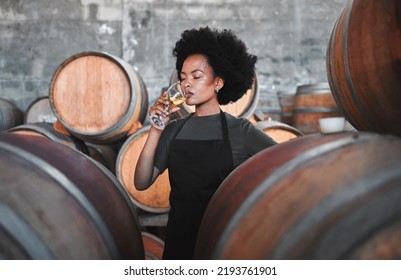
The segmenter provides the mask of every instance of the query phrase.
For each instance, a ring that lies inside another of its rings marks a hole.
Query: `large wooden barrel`
[[[293,118],[293,126],[300,130],[302,133],[307,134],[315,133],[319,131],[319,119],[321,118],[343,116],[334,99],[329,86],[327,83],[320,83],[316,84],[298,85],[294,101]]]
[[[58,67],[51,80],[49,96],[51,106],[57,118],[63,125],[72,134],[86,142],[98,144],[114,142],[124,138],[135,121],[143,122],[145,118],[148,104],[148,99],[146,87],[140,75],[127,62],[111,54],[96,52],[83,52],[67,59]]]
[[[0,257],[6,259],[144,259],[144,251],[139,224],[135,211],[124,189],[115,177],[106,169],[95,161],[81,153],[43,137],[2,133],[0,138],[0,195]]]
[[[332,32],[327,52],[327,70],[329,83],[336,101],[350,123],[358,130],[389,134],[401,135],[401,112],[400,108],[401,100],[401,69],[400,65],[401,51],[401,27],[400,23],[401,13],[401,3],[397,0],[385,0],[381,1],[369,0],[355,0],[349,1],[337,21]]]
[[[240,99],[235,102],[220,106],[223,111],[237,117],[250,118],[253,114],[258,104],[259,98],[260,93],[259,92],[258,77],[256,72],[255,72],[252,86]],[[192,112],[195,110],[194,106],[189,106],[184,102],[181,106],[182,110],[178,111],[180,116],[184,116]],[[170,85],[178,81],[178,79],[176,71],[173,71],[170,80]]]
[[[282,143],[298,137],[303,136],[303,133],[297,129],[285,123],[268,119],[268,120],[257,122],[256,126],[262,130],[269,136],[278,143]]]
[[[168,169],[156,179],[156,180],[148,189],[140,191],[135,188],[134,181],[134,177],[137,161],[148,137],[150,126],[145,126],[133,134],[126,140],[118,153],[116,167],[116,175],[127,191],[130,195],[134,205],[141,209],[151,213],[165,213],[169,211],[169,203],[170,185],[168,175]]]
[[[53,112],[51,107],[50,102],[48,97],[41,97],[32,102],[27,109],[24,116],[24,123],[33,123],[42,122],[55,123],[57,120],[57,118]]]
[[[379,239],[386,243],[381,236],[399,241],[399,224],[401,220],[401,138],[368,133],[353,133],[349,132],[326,135],[316,134],[300,137],[262,151],[240,166],[229,175],[216,192],[209,205],[203,218],[198,237],[195,256],[199,259],[337,259],[368,258],[367,250]],[[383,259],[399,258],[401,254],[400,247],[388,243],[383,253],[371,251],[369,253]]]
[[[69,147],[81,152],[85,154],[90,154],[87,145],[81,140],[71,135],[61,133],[54,128],[52,123],[44,122],[38,122],[36,123],[29,123],[20,125],[10,129],[7,132],[15,134],[31,135],[44,137],[49,139],[57,143],[63,144]]]
[[[8,129],[19,125],[22,124],[23,120],[23,114],[21,110],[13,103],[3,98],[0,98],[0,131],[4,131]]]
[[[164,241],[155,235],[148,232],[142,232],[143,244],[144,242],[145,259],[150,260],[162,260],[163,253],[164,249]]]

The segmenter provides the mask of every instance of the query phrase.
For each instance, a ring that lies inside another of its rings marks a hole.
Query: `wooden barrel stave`
[[[145,259],[150,260],[162,260],[163,253],[164,249],[164,241],[155,235],[147,232],[142,232],[142,236],[144,245],[145,255]]]
[[[294,259],[345,259],[354,258],[354,251],[361,244],[368,244],[373,235],[391,226],[397,221],[397,215],[401,215],[401,209],[397,205],[401,198],[401,193],[398,187],[401,180],[401,170],[395,162],[389,164],[382,159],[379,166],[356,171],[354,177],[334,185],[332,191],[319,202],[313,205],[298,222],[294,223],[292,226],[274,247],[268,258],[279,259],[287,258]],[[333,177],[337,175],[343,176],[352,173],[343,171],[338,173],[334,172]],[[356,152],[350,148],[349,153]],[[353,158],[359,158],[356,154]],[[349,150],[344,150],[345,154]],[[361,253],[360,258],[364,258]]]
[[[374,260],[401,259],[401,243],[399,239],[401,230],[401,219],[399,221],[390,226],[386,225],[384,229],[376,233],[372,237],[357,248],[351,258],[352,259]]]
[[[0,255],[1,259],[17,259],[21,260],[26,259],[54,259],[54,256],[45,243],[40,238],[32,228],[26,221],[24,217],[20,217],[14,210],[9,208],[6,204],[0,202]]]
[[[115,177],[101,165],[87,156],[42,137],[24,135],[2,134],[0,138],[0,142],[2,153],[10,158],[15,158],[15,161],[9,160],[2,170],[9,170],[2,175],[1,202],[6,204],[24,218],[29,221],[30,225],[51,250],[56,259],[144,259],[143,245],[140,232],[138,219],[126,193]],[[10,177],[14,179],[12,184],[7,183]]]
[[[386,183],[372,185],[372,191],[360,189],[359,197],[347,204],[340,200],[344,205],[326,215],[322,220],[307,224],[300,221],[312,212],[321,213],[326,201],[334,200],[335,195],[341,193],[345,198],[357,189],[351,186],[365,185],[370,173],[377,177],[387,169],[394,169],[398,177],[389,178],[399,184],[400,180],[400,140],[383,136],[346,133],[332,135],[313,135],[301,137],[268,149],[260,153],[237,169],[223,182],[210,203],[203,219],[197,243],[195,257],[202,259],[216,258],[221,259],[254,259],[277,258],[281,259],[292,258],[298,259],[307,258],[351,258],[353,244],[349,243],[349,252],[336,255],[326,255],[319,251],[311,254],[314,245],[326,237],[325,232],[336,237],[340,235],[333,224],[333,220],[340,220],[353,213],[350,209],[358,207],[376,199],[375,189],[383,192],[387,190]],[[307,234],[295,235],[297,227],[306,230]],[[349,226],[345,234],[349,231],[358,231],[358,226]],[[378,217],[378,221],[385,220],[384,214]],[[346,162],[354,162],[350,169]],[[399,195],[399,188],[391,188]],[[372,224],[371,230],[378,230]],[[324,183],[320,175],[324,174]],[[283,246],[290,246],[284,250]],[[296,241],[289,242],[291,238]]]

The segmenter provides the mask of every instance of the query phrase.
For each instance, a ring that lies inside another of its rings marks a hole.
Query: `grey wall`
[[[39,97],[48,95],[50,81],[55,70],[65,59],[84,51],[104,51],[120,57],[127,61],[139,72],[148,88],[150,103],[160,94],[161,88],[167,85],[174,68],[174,61],[171,53],[171,49],[183,30],[208,25],[212,27],[232,29],[245,41],[250,52],[258,56],[257,71],[259,80],[260,98],[259,109],[278,108],[276,92],[281,91],[295,92],[297,85],[327,81],[326,72],[326,48],[335,22],[346,3],[346,0],[174,0],[65,0],[61,1],[45,0],[0,0],[0,96],[13,101],[23,110]]]

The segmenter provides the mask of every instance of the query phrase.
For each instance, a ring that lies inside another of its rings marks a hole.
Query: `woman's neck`
[[[199,117],[203,116],[214,115],[219,113],[220,112],[220,108],[218,104],[214,106],[203,106],[207,104],[202,104],[204,105],[197,105],[195,111],[194,115]]]
[[[215,98],[210,100],[209,101],[195,106],[195,116],[205,116],[217,114],[221,111],[217,98]]]

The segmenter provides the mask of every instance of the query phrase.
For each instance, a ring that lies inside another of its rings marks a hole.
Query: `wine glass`
[[[167,93],[165,98],[163,99],[169,101],[169,105],[166,106],[164,110],[169,111],[170,109],[178,106],[185,101],[185,97],[181,90],[181,87],[179,82],[177,82],[173,84],[167,89]],[[163,120],[162,116],[157,114],[154,114],[150,115],[150,121],[151,125],[160,130],[164,129],[166,125]]]

